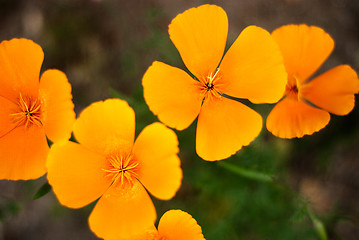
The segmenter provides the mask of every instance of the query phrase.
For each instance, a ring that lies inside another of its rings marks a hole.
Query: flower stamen
[[[126,157],[121,156],[123,155],[115,154],[117,155],[112,155],[108,157],[109,164],[109,168],[105,169],[101,169],[107,173],[106,177],[107,176],[108,176],[112,177],[112,183],[114,184],[119,183],[122,185],[126,183],[128,183],[132,185],[133,179],[134,178],[138,178],[139,162],[134,159],[132,154],[131,154]]]
[[[34,99],[30,97],[26,97],[24,98],[20,92],[20,96],[17,105],[18,105],[18,109],[13,113],[9,115],[13,116],[13,121],[17,124],[15,125],[20,126],[25,125],[25,129],[33,125],[40,127],[43,125],[41,119],[41,103],[39,99],[37,98]]]

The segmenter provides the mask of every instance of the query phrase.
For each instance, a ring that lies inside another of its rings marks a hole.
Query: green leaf
[[[44,184],[43,184],[34,196],[33,199],[34,200],[38,199],[42,197],[51,191],[52,189],[51,185],[47,184],[49,183],[47,182]]]

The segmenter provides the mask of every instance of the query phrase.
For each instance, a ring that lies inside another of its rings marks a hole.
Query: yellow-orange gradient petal
[[[4,136],[0,138],[0,179],[17,180],[25,180],[38,178],[45,174],[46,170],[46,159],[48,152],[48,146],[45,134],[43,128],[33,125],[27,128],[21,126],[16,128]]]
[[[158,228],[158,233],[161,240],[161,236],[162,238],[170,240],[205,240],[204,236],[203,236],[201,228],[193,217],[189,214],[180,210],[169,210],[161,217]]]
[[[20,91],[24,95],[28,95],[37,97],[38,92],[39,78],[40,70],[44,56],[42,49],[39,45],[30,40],[24,39],[13,39],[9,41],[4,41],[0,43],[0,95],[11,100],[18,99]]]
[[[323,63],[331,53],[334,47],[334,40],[322,29],[315,26],[308,26],[303,24],[301,25],[289,25],[283,26],[273,31],[272,35],[276,42],[278,43],[282,53],[288,76],[294,76],[302,82],[309,78]]]
[[[140,134],[136,140],[133,150],[134,157],[140,162],[140,167],[139,180],[151,194],[160,199],[166,200],[172,198],[180,187],[182,178],[182,171],[180,167],[180,160],[177,156],[178,150],[178,142],[176,134],[170,129],[169,129],[160,123],[153,123],[145,128]]]
[[[148,229],[142,232],[136,232],[136,234],[128,237],[123,237],[111,239],[112,238],[107,238],[104,240],[159,240],[157,230],[154,225]]]
[[[89,218],[90,229],[99,237],[107,239],[128,238],[139,233],[147,230],[153,225],[156,218],[156,212],[153,203],[145,189],[138,181],[134,181],[133,186],[125,185],[128,187],[123,188],[117,185],[113,185],[108,190],[99,200]]]
[[[17,111],[18,107],[16,104],[3,97],[0,96],[0,139],[12,130],[17,126],[11,114],[13,114]]]
[[[68,81],[66,75],[62,72],[58,70],[46,70],[42,75],[40,82],[40,94],[43,100],[42,104],[43,114],[44,121],[43,122],[46,134],[49,139],[54,142],[64,139],[65,140],[69,139],[71,135],[73,124],[75,120],[74,105],[72,101],[71,86]]]
[[[226,43],[228,28],[228,20],[225,11],[220,7],[213,5],[203,5],[196,8],[192,8],[178,15],[174,18],[169,26],[169,36],[179,52],[186,67],[198,78],[203,76],[207,76],[216,69],[223,55]]]
[[[330,114],[327,112],[317,108],[312,107],[305,103],[301,101],[294,100],[288,97],[277,103],[268,116],[266,123],[267,129],[274,135],[278,137],[285,138],[293,138],[297,137],[299,138],[305,135],[310,135],[316,132],[325,127],[328,123],[330,119]]]
[[[145,100],[151,111],[158,116],[159,120],[171,127],[181,130],[185,129],[192,123],[199,113],[203,96],[201,96],[201,92],[196,81],[190,77],[187,73],[182,70],[160,62],[155,61],[144,74],[142,82]]]
[[[68,141],[61,141],[52,145],[48,156],[47,165],[48,172],[47,176],[48,180],[61,204],[73,208],[80,208],[92,202],[101,196],[111,184],[111,179],[105,177],[106,172],[102,170],[106,165],[106,158],[103,156],[88,150],[82,146],[76,143]]]
[[[222,97],[221,100],[212,100],[214,101],[205,100],[198,118],[196,140],[196,149],[198,156],[208,161],[221,160],[227,158],[236,153],[242,146],[246,146],[258,136],[262,128],[262,118],[258,113],[241,103],[233,100]]]
[[[132,147],[134,141],[135,127],[135,114],[132,108],[126,103],[128,102],[118,99],[107,99],[109,100],[94,103],[84,109],[74,124],[74,134],[76,139],[82,144],[88,148],[96,151],[102,154],[110,154],[119,149],[125,152],[129,152]]]
[[[223,85],[221,87],[222,92],[233,97],[249,99],[252,103],[272,103],[276,102],[283,96],[287,80],[287,76],[285,68],[283,64],[283,59],[278,46],[267,31],[261,28],[254,26],[250,26],[244,29],[225,55],[219,67],[223,77],[217,82]]]
[[[355,102],[355,98],[354,94],[358,93],[359,89],[359,82],[358,77],[356,73],[350,66],[346,65],[342,65],[334,68],[317,77],[306,84],[303,84],[301,91],[302,97],[315,105],[332,113],[339,115],[344,115],[349,113],[354,107]]]

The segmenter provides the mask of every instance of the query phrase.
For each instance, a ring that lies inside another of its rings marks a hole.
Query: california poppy
[[[246,99],[254,103],[274,103],[280,99],[285,88],[286,80],[286,74],[279,48],[267,31],[255,26],[250,26],[243,30],[222,59],[225,48],[228,30],[228,20],[225,11],[220,7],[213,5],[203,5],[196,8],[192,8],[175,17],[169,26],[169,34],[172,41],[178,50],[184,63],[195,79],[181,69],[156,61],[148,69],[143,77],[144,97],[151,111],[165,124],[179,130],[186,129],[198,115],[196,141],[196,150],[198,155],[205,160],[219,160],[229,157],[242,147],[249,144],[260,132],[262,128],[262,118],[258,113],[241,103],[227,96]]]
[[[354,94],[358,93],[359,89],[359,81],[356,73],[349,65],[340,65],[316,77],[310,78],[324,62],[333,50],[334,46],[334,42],[330,35],[320,28],[315,26],[309,26],[304,25],[289,25],[283,26],[275,30],[272,35],[279,46],[283,55],[285,65],[288,75],[287,84],[283,99],[275,106],[268,116],[266,124],[268,130],[276,136],[283,138],[288,138],[301,137],[305,135],[309,135],[325,127],[328,123],[330,119],[330,113],[338,115],[344,115],[349,113],[353,109],[355,102]]]
[[[162,216],[159,222],[158,226],[158,230],[153,226],[144,232],[136,234],[136,235],[129,238],[109,239],[105,240],[160,240],[164,239],[169,240],[205,240],[201,228],[193,217],[189,214],[183,211],[179,210],[169,210]]]
[[[56,143],[51,147],[47,163],[48,171],[47,178],[61,204],[73,208],[79,208],[99,199],[89,218],[89,224],[92,231],[99,237],[111,239],[130,236],[137,232],[147,228],[153,224],[156,218],[155,208],[145,188],[156,197],[164,200],[172,198],[180,186],[182,177],[182,172],[178,155],[178,141],[175,133],[160,123],[155,123],[148,126],[142,131],[134,143],[135,127],[135,114],[125,101],[118,99],[112,99],[102,102],[97,102],[92,104],[83,111],[75,122],[73,132],[76,139],[79,143],[69,141]]]
[[[0,179],[18,180],[21,179],[25,180],[37,178],[45,174],[46,170],[46,159],[49,149],[46,137],[55,142],[64,139],[69,139],[71,135],[72,125],[75,119],[74,106],[72,102],[71,87],[66,76],[63,72],[54,69],[48,70],[43,73],[39,82],[40,69],[44,58],[44,53],[39,45],[30,40],[24,39],[13,39],[9,41],[4,41],[0,43],[0,143]]]

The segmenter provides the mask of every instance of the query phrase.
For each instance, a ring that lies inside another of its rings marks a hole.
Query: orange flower
[[[196,150],[198,155],[205,160],[219,160],[229,157],[242,147],[249,144],[260,132],[262,128],[262,119],[260,115],[245,105],[233,99],[233,97],[238,98],[248,99],[253,103],[273,103],[278,101],[281,97],[285,88],[286,74],[280,50],[268,32],[261,28],[254,26],[250,26],[244,29],[222,59],[226,43],[228,28],[228,20],[225,11],[220,7],[213,5],[204,5],[197,8],[192,8],[177,16],[169,26],[169,34],[172,41],[178,50],[186,66],[195,77],[195,80],[183,70],[155,61],[148,69],[143,78],[144,97],[151,111],[163,122],[169,126],[181,130],[186,128],[198,117],[196,139]]]
[[[359,92],[359,81],[356,73],[349,65],[340,65],[312,79],[310,78],[316,70],[320,67],[330,54],[334,47],[334,42],[332,38],[319,27],[303,25],[289,25],[278,28],[271,34],[279,45],[283,55],[285,65],[288,75],[288,79],[284,97],[273,109],[270,113],[267,119],[267,129],[275,135],[282,138],[288,138],[301,137],[305,135],[309,135],[325,127],[331,118],[329,112],[338,115],[344,115],[349,113],[353,109],[355,101],[354,94]]]
[[[108,240],[170,240],[205,240],[201,228],[196,221],[191,215],[187,213],[180,210],[169,210],[162,216],[159,222],[158,230],[153,226],[143,233],[137,234],[129,238],[107,239]]]
[[[175,133],[160,123],[155,123],[147,126],[140,134],[134,143],[135,127],[135,117],[134,112],[125,101],[117,99],[112,99],[102,102],[94,103],[84,110],[74,124],[74,135],[80,144],[69,141],[52,144],[47,162],[48,172],[48,180],[61,204],[73,208],[79,208],[99,199],[89,218],[90,228],[98,237],[111,239],[130,236],[139,231],[146,229],[153,224],[156,218],[156,213],[152,202],[144,187],[157,198],[165,200],[172,198],[180,186],[182,177],[182,173],[178,156],[178,142]]]
[[[30,40],[24,39],[13,39],[9,41],[4,41],[0,43],[0,152],[0,179],[19,180],[35,179],[45,174],[46,170],[46,159],[49,149],[46,137],[54,142],[63,139],[69,139],[71,135],[72,125],[75,119],[74,106],[72,102],[71,87],[64,73],[58,70],[48,70],[43,73],[39,83],[39,78],[40,70],[44,56],[43,52],[40,46]]]

